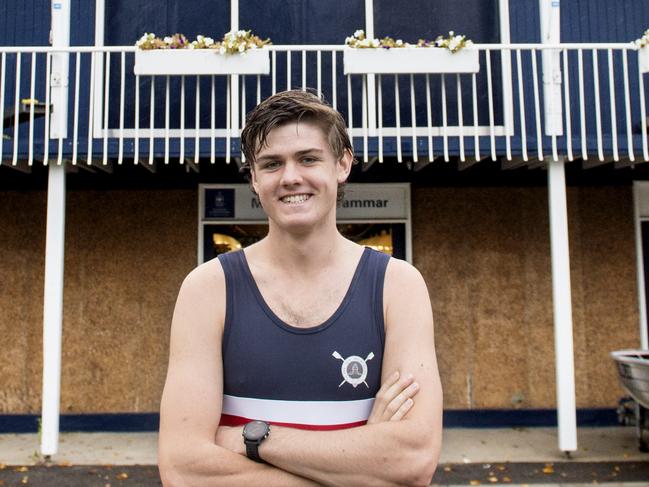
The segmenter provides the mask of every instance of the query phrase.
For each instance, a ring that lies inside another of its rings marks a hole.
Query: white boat
[[[623,387],[630,396],[634,399],[637,404],[635,409],[638,446],[641,451],[649,451],[649,445],[644,439],[644,433],[649,431],[649,350],[623,350],[611,352],[611,356],[615,362],[620,380]]]

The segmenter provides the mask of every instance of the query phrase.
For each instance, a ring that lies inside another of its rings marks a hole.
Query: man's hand
[[[381,387],[377,393],[373,407],[367,422],[369,424],[378,423],[388,421],[399,421],[405,416],[412,407],[414,403],[413,398],[419,390],[419,386],[410,373],[400,379],[400,373],[397,371],[391,375]]]

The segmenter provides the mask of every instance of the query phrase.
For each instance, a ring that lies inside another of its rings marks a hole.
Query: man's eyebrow
[[[310,148],[295,152],[295,155],[299,157],[309,154],[320,154],[324,153],[324,150],[316,148]],[[256,161],[273,160],[280,159],[283,157],[278,154],[269,153],[271,154],[264,154],[256,158]]]
[[[320,154],[324,152],[322,149],[314,148],[311,148],[300,151],[297,151],[295,154],[298,156],[303,156],[309,154]]]

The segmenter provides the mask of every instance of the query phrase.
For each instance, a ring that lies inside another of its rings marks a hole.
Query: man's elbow
[[[410,480],[409,485],[418,486],[429,486],[431,483],[437,467],[437,461],[429,456],[427,458],[423,458],[418,461],[418,465],[416,465],[412,472],[412,478],[408,479]]]
[[[401,471],[401,478],[395,479],[399,485],[420,486],[429,486],[434,475],[437,465],[437,461],[432,456],[423,454],[412,458],[403,465]]]
[[[164,487],[188,487],[189,484],[186,482],[184,478],[178,470],[168,465],[166,465],[159,461],[158,465],[158,469],[160,473],[160,479]]]
[[[160,458],[158,464],[159,471],[161,482],[164,487],[188,487],[190,485],[182,474],[180,470],[167,460]]]
[[[197,485],[195,479],[192,482],[192,475],[190,475],[190,471],[187,467],[188,459],[183,459],[181,455],[159,452],[158,457],[158,467],[161,480],[163,487],[193,487]]]
[[[439,457],[440,445],[436,442],[428,440],[424,443],[417,445],[411,449],[408,455],[407,468],[406,472],[405,484],[416,486],[426,486],[430,485],[437,467]]]

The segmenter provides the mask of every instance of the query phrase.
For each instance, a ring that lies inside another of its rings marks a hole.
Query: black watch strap
[[[259,455],[259,445],[262,441],[255,441],[245,440],[246,450],[246,454],[248,458],[256,462],[261,463],[265,463],[263,459]]]

